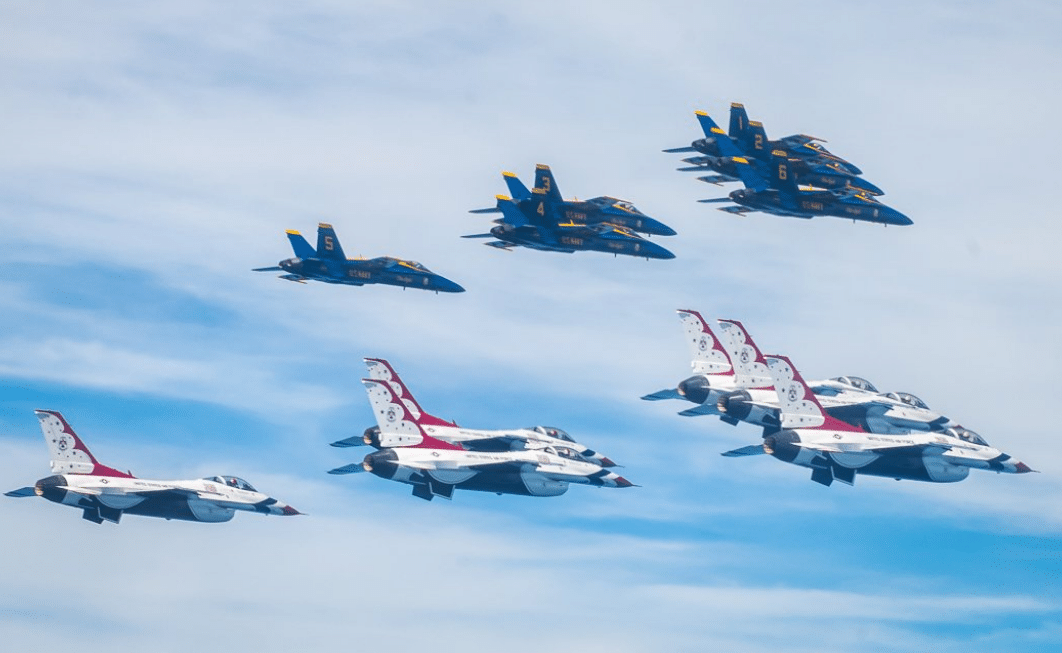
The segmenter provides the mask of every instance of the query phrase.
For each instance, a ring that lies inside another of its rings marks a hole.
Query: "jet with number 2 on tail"
[[[792,157],[804,160],[814,164],[832,164],[853,175],[859,175],[863,173],[857,166],[830,152],[822,145],[823,139],[802,134],[792,135],[774,141],[768,140],[763,124],[758,121],[750,121],[743,105],[739,103],[732,103],[730,113],[729,136],[750,156],[769,163],[771,153],[775,150],[784,150],[789,152]]]
[[[302,283],[308,280],[337,284],[360,286],[368,284],[384,284],[432,291],[453,293],[464,292],[464,288],[452,281],[432,272],[420,263],[392,257],[386,257],[347,259],[332,225],[321,223],[318,227],[318,238],[316,251],[298,231],[288,230],[287,235],[296,257],[280,261],[277,266],[253,269],[257,272],[284,271],[279,278]]]
[[[701,181],[717,185],[726,182],[740,182],[739,164],[748,163],[756,173],[765,178],[769,176],[770,157],[748,151],[747,144],[739,143],[725,133],[705,111],[695,111],[696,116],[706,137],[692,142],[690,146],[664,150],[664,152],[698,152],[700,155],[682,160],[692,165],[679,170],[703,172],[710,169],[714,174],[698,177]],[[846,169],[837,162],[794,157],[790,155],[789,162],[796,183],[831,190],[851,188],[873,195],[880,195],[884,193],[880,188]]]
[[[874,434],[832,417],[824,411],[818,399],[789,360],[783,356],[767,356],[781,410],[780,428],[765,435],[762,445],[751,445],[721,454],[730,457],[740,457],[766,453],[780,460],[812,469],[811,480],[827,486],[836,481],[852,485],[857,474],[909,480],[943,483],[965,480],[972,468],[1007,473],[1025,473],[1033,471],[1027,465],[992,447],[975,433],[959,427],[938,431],[895,434]]]
[[[328,472],[337,475],[364,472],[413,486],[412,495],[430,501],[436,496],[451,499],[456,489],[531,496],[557,496],[565,493],[571,483],[605,487],[631,487],[633,483],[597,464],[589,461],[568,447],[538,446],[516,451],[490,452],[469,451],[460,445],[428,436],[410,412],[408,405],[394,393],[393,387],[386,381],[378,379],[362,379],[368,393],[385,397],[386,409],[373,408],[382,434],[394,440],[404,440],[403,446],[384,448],[367,455],[362,462],[345,465]]]
[[[99,524],[107,521],[118,524],[123,514],[212,523],[230,521],[237,510],[276,515],[299,515],[299,511],[257,490],[245,481],[233,476],[219,476],[192,480],[160,481],[143,479],[99,463],[58,411],[37,410],[36,414],[51,455],[51,476],[41,479],[33,486],[7,492],[5,496],[18,497],[39,496],[53,502],[81,509],[83,519]]]

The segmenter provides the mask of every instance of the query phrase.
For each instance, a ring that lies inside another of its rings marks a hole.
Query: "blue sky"
[[[311,514],[297,519],[238,518],[216,526],[133,519],[98,528],[44,501],[0,501],[9,564],[0,580],[0,641],[17,648],[94,644],[176,651],[199,647],[274,650],[353,643],[367,647],[616,651],[1044,651],[1062,644],[1062,445],[1052,436],[1062,299],[1056,198],[1061,10],[1049,2],[814,3],[531,3],[485,8],[478,3],[184,3],[168,5],[21,2],[0,8],[0,219],[6,243],[0,269],[0,476],[11,490],[47,474],[46,452],[31,409],[60,409],[103,461],[148,477],[175,479],[231,472]],[[789,355],[807,378],[858,373],[887,390],[909,391],[1043,473],[1021,476],[974,474],[962,484],[938,486],[860,477],[855,487],[820,488],[802,470],[765,458],[730,461],[717,453],[759,440],[757,430],[675,415],[683,406],[637,399],[686,377],[689,365],[675,308],[742,320],[764,349]],[[636,490],[574,489],[554,500],[459,493],[453,503],[415,501],[404,487],[369,476],[334,478],[323,472],[364,455],[327,447],[373,421],[361,384],[363,355],[390,358],[428,410],[475,428],[555,424],[622,463]],[[724,121],[730,101],[742,101],[772,136],[815,133],[888,192],[884,200],[916,221],[910,228],[724,214],[695,201],[723,193],[675,170],[679,158],[659,151],[697,139],[696,108]],[[530,180],[535,163],[551,164],[564,196],[618,195],[674,227],[673,262],[496,251],[458,236],[483,231],[486,219],[466,213],[505,192],[502,169]],[[468,288],[460,295],[290,284],[250,270],[290,256],[284,229],[311,232],[319,220],[333,223],[349,255],[412,257]]]

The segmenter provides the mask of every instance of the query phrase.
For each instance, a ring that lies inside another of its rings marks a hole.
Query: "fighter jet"
[[[535,188],[530,191],[533,201],[520,204],[508,196],[496,195],[497,207],[503,217],[494,221],[498,226],[493,227],[489,233],[468,235],[463,238],[492,238],[497,239],[484,244],[507,251],[516,245],[538,250],[567,253],[578,251],[594,251],[657,259],[672,259],[675,255],[663,247],[647,240],[625,227],[605,222],[593,224],[576,223],[566,218],[548,202],[545,188]]]
[[[783,356],[772,356],[768,359],[781,409],[781,429],[765,436],[762,444],[748,446],[721,454],[730,457],[746,456],[766,453],[783,461],[812,469],[811,480],[829,487],[834,480],[853,485],[856,474],[941,483],[962,481],[973,468],[1010,473],[1025,473],[1033,471],[1025,464],[990,446],[977,433],[957,427],[942,431],[896,435],[871,434],[860,428],[829,416],[789,359]]]
[[[535,195],[511,172],[502,172],[512,198],[522,210],[538,212],[541,216],[549,212],[568,222],[590,225],[606,223],[623,227],[635,232],[651,235],[671,236],[677,234],[672,228],[644,214],[628,201],[607,196],[596,197],[588,200],[565,200],[560,193],[549,166],[540,164],[536,166],[535,188],[544,190],[544,194]],[[500,211],[497,207],[470,211],[474,213],[496,213]]]
[[[544,426],[502,430],[477,430],[460,427],[454,422],[442,419],[428,413],[422,408],[389,362],[383,359],[365,358],[370,379],[383,381],[389,384],[393,393],[403,401],[412,417],[427,435],[475,451],[509,451],[548,446],[571,449],[589,461],[605,467],[617,466],[612,460],[573,440],[569,434],[559,428]],[[369,445],[379,449],[395,446],[402,446],[400,437],[395,443],[394,434],[383,433],[378,425],[365,428],[364,434],[333,442],[332,447],[347,447]],[[377,386],[367,390],[375,414],[385,414],[389,409],[390,395]]]
[[[303,283],[307,280],[316,280],[328,283],[361,286],[367,284],[385,284],[441,292],[464,292],[464,288],[452,281],[434,273],[420,263],[391,257],[349,259],[345,255],[332,224],[321,223],[318,227],[317,249],[315,250],[298,231],[290,230],[286,232],[296,257],[280,261],[277,266],[253,269],[257,272],[284,271],[278,278]]]
[[[825,140],[804,134],[792,135],[774,141],[768,140],[763,124],[758,121],[750,121],[743,105],[739,103],[731,103],[729,135],[749,156],[766,161],[770,161],[770,154],[775,150],[785,150],[790,152],[793,158],[802,159],[812,163],[825,164],[835,164],[845,171],[853,175],[859,175],[863,172],[853,164],[830,152],[821,143]]]
[[[742,163],[748,163],[755,173],[765,178],[769,177],[770,157],[758,157],[758,153],[748,151],[724,132],[705,111],[696,111],[696,115],[705,134],[704,138],[693,141],[690,146],[663,150],[668,153],[687,152],[699,152],[698,156],[683,159],[692,166],[678,169],[684,171],[699,171],[711,170],[714,174],[698,177],[701,181],[717,185],[726,182],[741,182],[738,159],[743,159]],[[789,156],[789,166],[797,184],[830,190],[839,190],[851,188],[873,195],[882,195],[884,191],[861,177],[850,172],[834,160],[825,162]]]
[[[237,510],[276,515],[299,515],[299,511],[257,490],[245,481],[233,476],[221,476],[192,480],[162,481],[143,479],[99,463],[59,412],[39,409],[36,414],[51,455],[51,476],[41,479],[33,486],[7,492],[5,496],[18,497],[39,496],[53,502],[81,509],[83,519],[99,524],[108,521],[117,524],[124,514],[213,523],[230,521]]]
[[[741,322],[734,320],[718,320],[722,337],[717,337],[707,321],[695,310],[678,310],[687,342],[691,348],[694,375],[680,382],[676,388],[663,390],[641,397],[646,400],[681,399],[698,404],[678,414],[685,416],[717,415],[726,423],[733,425],[743,421],[772,431],[778,428],[780,411],[766,359]],[[810,387],[831,416],[874,433],[906,433],[912,431],[944,430],[951,425],[948,418],[933,411],[913,394],[902,392],[881,393],[868,381],[858,376],[841,376],[835,378],[809,382]]]
[[[737,171],[746,187],[731,192],[728,197],[702,200],[701,203],[734,202],[739,206],[720,207],[722,211],[739,215],[759,211],[786,217],[811,218],[819,216],[832,216],[889,225],[911,225],[913,221],[898,211],[881,203],[869,194],[852,189],[833,191],[800,188],[793,179],[786,153],[780,150],[772,152],[773,162],[770,168],[770,177],[766,179],[756,174],[746,160],[735,160],[738,164]]]
[[[353,463],[331,470],[329,474],[345,474],[370,472],[379,477],[412,485],[414,496],[431,501],[436,495],[451,500],[455,489],[462,489],[529,496],[557,496],[565,493],[572,482],[603,487],[632,487],[632,483],[599,465],[585,459],[568,447],[541,446],[517,451],[483,452],[466,450],[459,445],[428,436],[387,381],[376,379],[363,379],[366,388],[387,397],[387,409],[375,410],[382,435],[406,444],[376,451],[367,455],[361,463]]]

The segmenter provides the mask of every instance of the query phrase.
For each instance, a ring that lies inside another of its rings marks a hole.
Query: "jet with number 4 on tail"
[[[728,197],[699,200],[703,203],[732,202],[738,205],[721,207],[722,211],[738,215],[759,211],[774,215],[807,219],[819,216],[830,216],[889,225],[910,225],[914,222],[902,213],[878,201],[871,195],[851,188],[833,191],[800,188],[792,176],[788,157],[784,151],[777,150],[772,153],[772,162],[769,169],[770,177],[765,179],[755,172],[747,161],[739,163],[737,171],[746,187],[730,193]]]
[[[571,483],[605,487],[632,487],[632,483],[598,464],[589,461],[570,448],[542,445],[515,451],[484,452],[465,449],[460,445],[429,436],[410,412],[408,405],[395,394],[392,385],[382,379],[362,379],[367,390],[384,398],[387,408],[374,409],[382,435],[403,445],[384,448],[369,454],[359,463],[353,463],[331,470],[330,474],[347,474],[364,472],[413,486],[412,495],[430,501],[436,496],[451,499],[456,489],[531,496],[557,496],[565,493]]]
[[[890,478],[942,483],[965,480],[972,468],[1009,473],[1025,473],[1033,471],[1025,464],[990,446],[979,435],[958,426],[941,431],[894,434],[875,434],[832,417],[824,411],[818,399],[789,360],[782,356],[767,356],[781,412],[780,428],[765,434],[763,444],[751,445],[721,454],[730,457],[740,457],[766,453],[782,461],[812,469],[811,480],[827,486],[836,481],[852,485],[857,474]]]
[[[288,230],[287,235],[296,257],[280,261],[277,266],[253,269],[258,272],[283,271],[279,278],[302,283],[308,280],[337,284],[360,286],[368,284],[384,284],[432,291],[453,293],[464,292],[464,288],[452,281],[434,273],[420,263],[392,257],[347,259],[332,224],[321,223],[318,227],[318,237],[316,251],[298,231]]]
[[[536,187],[530,191],[531,201],[519,202],[507,196],[496,196],[496,209],[478,209],[472,213],[500,212],[502,217],[494,221],[496,225],[489,233],[468,235],[463,238],[494,238],[485,245],[505,250],[518,246],[544,251],[571,253],[578,251],[594,251],[655,259],[672,259],[675,255],[663,247],[640,236],[629,228],[606,222],[591,223],[573,222],[548,200],[546,189]]]
[[[606,223],[626,228],[634,232],[650,235],[671,236],[677,234],[672,228],[642,213],[631,202],[607,196],[596,197],[588,200],[564,200],[559,191],[550,167],[539,163],[536,168],[534,188],[545,192],[534,194],[511,172],[502,172],[512,198],[522,210],[529,210],[544,216],[549,212],[568,222],[590,225]],[[500,211],[497,207],[470,211],[474,213],[496,213]]]
[[[371,379],[383,381],[390,385],[391,389],[405,404],[412,418],[427,435],[475,451],[508,451],[549,446],[572,449],[581,457],[604,467],[617,466],[609,458],[573,440],[569,434],[557,427],[539,426],[513,429],[493,430],[468,429],[430,414],[423,409],[390,363],[384,359],[366,358],[365,362]],[[404,446],[405,438],[383,432],[380,426],[372,426],[364,430],[363,436],[355,436],[331,443],[336,447],[349,447],[367,445],[380,449],[392,446]],[[367,391],[375,414],[386,413],[390,408],[390,394],[375,386]]]
[[[747,144],[737,142],[723,131],[705,111],[695,111],[696,115],[706,137],[692,142],[690,146],[663,150],[670,153],[685,152],[697,152],[699,155],[682,160],[692,165],[679,170],[703,172],[710,169],[714,174],[698,177],[701,181],[717,185],[727,182],[741,182],[739,165],[748,163],[758,175],[765,178],[769,176],[770,157],[747,151]],[[789,156],[790,167],[797,183],[829,190],[852,188],[873,195],[883,195],[883,190],[833,161],[820,161]]]
[[[39,496],[53,502],[81,509],[83,519],[99,524],[105,521],[116,523],[126,514],[210,523],[230,521],[237,510],[276,515],[299,515],[297,510],[258,491],[245,481],[233,476],[220,476],[191,480],[161,481],[143,479],[99,463],[58,411],[37,410],[36,414],[51,455],[51,476],[41,479],[33,486],[7,492],[5,496],[18,497]]]

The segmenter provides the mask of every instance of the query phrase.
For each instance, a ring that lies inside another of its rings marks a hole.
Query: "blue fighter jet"
[[[886,225],[911,225],[913,221],[898,211],[879,202],[872,195],[852,189],[839,191],[811,190],[801,189],[794,180],[789,167],[790,163],[785,151],[777,150],[772,153],[773,162],[770,168],[770,179],[765,179],[755,173],[747,160],[740,158],[734,160],[740,164],[737,170],[746,188],[733,191],[728,197],[700,200],[705,203],[720,202],[735,202],[738,206],[721,207],[720,210],[739,215],[759,211],[781,216],[804,218],[812,218],[818,216],[831,216],[878,223]]]
[[[701,181],[718,185],[724,182],[737,182],[741,180],[738,170],[740,165],[734,158],[745,158],[757,174],[765,178],[769,177],[769,161],[757,157],[759,152],[746,150],[743,143],[737,142],[725,133],[705,111],[697,111],[696,115],[706,137],[691,142],[691,146],[667,149],[663,152],[674,153],[695,152],[699,155],[682,160],[692,165],[678,170],[703,172],[710,169],[714,174],[698,177]],[[879,187],[850,172],[836,161],[821,161],[790,156],[789,161],[791,171],[797,183],[830,190],[841,190],[849,187],[873,195],[880,195],[884,193]]]
[[[511,172],[502,172],[512,198],[523,211],[532,210],[544,217],[549,211],[555,213],[566,221],[589,225],[606,223],[626,228],[632,231],[652,235],[671,236],[677,234],[672,228],[644,214],[628,201],[608,196],[602,196],[583,201],[579,200],[565,200],[560,193],[549,166],[540,164],[536,166],[535,187],[545,192],[535,195]],[[470,211],[474,213],[498,213],[499,209],[493,207]]]
[[[578,223],[566,218],[548,202],[545,188],[537,187],[530,191],[532,202],[522,204],[507,196],[497,195],[497,212],[502,213],[502,218],[493,221],[497,224],[489,233],[468,235],[464,238],[492,238],[497,239],[484,244],[501,249],[508,250],[517,245],[539,250],[566,253],[578,251],[595,251],[658,259],[674,259],[674,254],[660,246],[643,238],[626,227],[606,222],[591,224]]]
[[[347,259],[332,225],[321,223],[318,227],[317,249],[315,250],[298,231],[290,230],[286,232],[296,257],[280,261],[277,266],[253,269],[258,272],[283,271],[282,279],[303,283],[307,280],[358,286],[377,283],[442,292],[464,292],[464,288],[452,281],[434,273],[418,262],[389,257]]]
[[[863,173],[857,166],[830,152],[819,143],[824,139],[802,134],[792,135],[773,141],[768,140],[762,123],[758,121],[750,121],[743,105],[739,103],[731,103],[729,136],[736,141],[749,156],[765,161],[770,161],[772,152],[776,150],[787,151],[791,157],[824,164],[834,163],[844,170],[854,175],[859,175]]]

